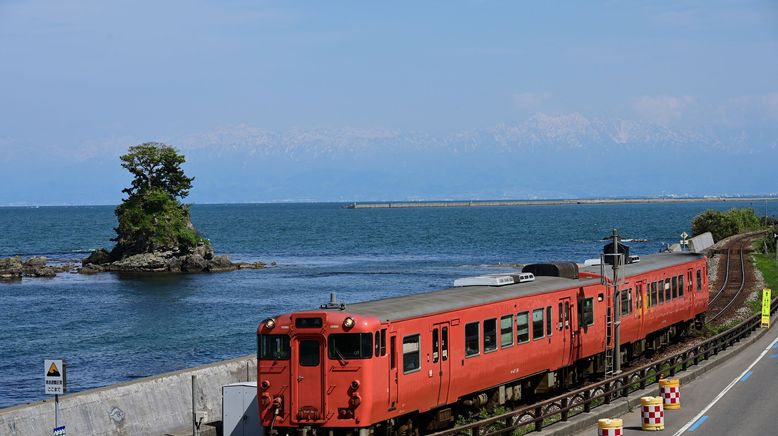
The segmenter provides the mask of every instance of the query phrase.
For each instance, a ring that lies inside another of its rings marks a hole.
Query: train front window
[[[335,360],[368,359],[372,357],[373,353],[373,335],[370,333],[336,333],[330,335],[328,341],[328,355],[330,359]]]
[[[259,347],[259,360],[288,360],[291,354],[290,339],[289,335],[281,334],[258,335]]]
[[[299,362],[301,366],[318,366],[320,362],[320,345],[318,341],[314,340],[304,340],[299,342]]]

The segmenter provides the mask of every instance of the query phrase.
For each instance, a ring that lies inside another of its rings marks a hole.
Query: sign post
[[[770,321],[771,297],[771,289],[765,287],[762,294],[762,308],[761,327],[769,327]]]
[[[59,359],[46,359],[44,362],[44,384],[45,394],[50,395],[55,395],[55,427],[53,431],[54,436],[65,436],[65,426],[59,426],[59,395],[64,394],[66,385],[65,366],[63,360]]]

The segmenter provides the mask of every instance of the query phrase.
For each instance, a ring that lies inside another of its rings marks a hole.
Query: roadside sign
[[[46,359],[44,362],[44,372],[45,394],[52,395],[59,395],[64,394],[65,388],[65,368],[62,359],[54,360]]]
[[[55,427],[53,430],[53,436],[66,436],[66,433],[65,426],[58,426],[60,427]]]
[[[761,327],[769,327],[770,320],[771,298],[771,289],[765,288],[762,295],[763,296],[762,301],[762,310]]]

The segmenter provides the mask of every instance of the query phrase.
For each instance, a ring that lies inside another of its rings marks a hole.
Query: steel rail
[[[540,431],[545,427],[559,421],[567,421],[570,417],[583,413],[587,413],[601,404],[609,404],[615,399],[628,396],[632,392],[644,389],[650,384],[657,383],[662,375],[673,376],[679,371],[686,370],[689,366],[698,364],[738,342],[761,327],[761,314],[755,314],[733,327],[696,345],[691,346],[670,356],[609,378],[534,404],[524,406],[499,415],[431,434],[430,436],[449,436],[458,435],[487,436],[510,433],[519,428],[524,428],[529,431]],[[778,296],[771,301],[771,315],[778,311]]]
[[[728,248],[727,250],[726,271],[723,283],[720,289],[716,294],[709,302],[709,306],[715,302],[727,286],[729,279],[730,266],[731,248]]]
[[[740,253],[741,282],[739,288],[735,295],[732,298],[730,302],[715,315],[710,318],[707,322],[712,322],[725,312],[732,304],[734,304],[740,294],[744,288],[746,279],[745,274],[744,250],[745,242],[739,247]]]

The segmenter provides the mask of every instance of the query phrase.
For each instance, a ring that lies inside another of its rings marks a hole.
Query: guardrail
[[[678,371],[685,370],[691,365],[696,365],[746,337],[761,326],[761,314],[756,314],[728,330],[673,355],[607,379],[561,395],[493,417],[432,434],[431,436],[466,435],[479,436],[509,434],[518,429],[527,430],[521,433],[541,430],[554,422],[567,421],[570,417],[583,413],[587,413],[597,406],[610,403],[617,398],[624,397],[635,391],[644,389],[648,385],[658,382],[659,375],[674,376]],[[778,311],[778,296],[771,301],[771,315]]]

